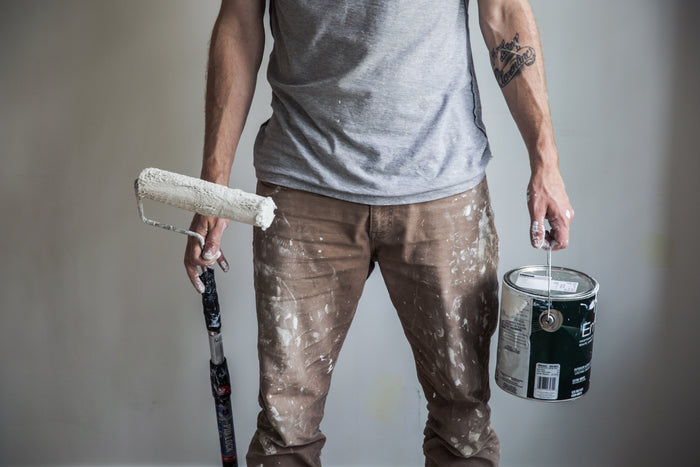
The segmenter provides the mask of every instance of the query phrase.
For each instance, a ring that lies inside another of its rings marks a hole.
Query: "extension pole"
[[[275,205],[271,198],[267,198],[182,175],[153,168],[143,170],[134,184],[141,219],[147,224],[191,236],[197,239],[204,251],[205,239],[198,233],[146,218],[144,213],[142,199],[145,198],[204,215],[230,219],[266,229],[273,222]],[[222,461],[224,467],[237,466],[237,457],[230,397],[231,393],[230,377],[223,349],[221,330],[221,319],[213,268],[207,267],[199,277],[205,286],[205,290],[202,294],[203,309],[208,335],[210,351],[210,376],[211,388],[215,403]]]
[[[237,456],[230,396],[231,392],[230,378],[226,359],[224,355],[221,331],[220,311],[214,275],[214,269],[209,267],[199,276],[205,286],[205,291],[202,295],[203,310],[208,334],[210,353],[210,377],[212,394],[214,398],[222,459],[222,466],[227,467],[237,466]]]

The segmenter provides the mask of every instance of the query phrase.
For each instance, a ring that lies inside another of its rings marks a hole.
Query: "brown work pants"
[[[272,197],[277,205],[276,218],[268,230],[254,229],[254,268],[258,323],[258,347],[261,373],[258,426],[247,455],[248,466],[320,466],[320,451],[326,439],[319,429],[334,367],[367,278],[377,262],[414,356],[419,380],[427,400],[428,414],[423,447],[427,466],[498,466],[499,440],[490,427],[489,391],[489,343],[497,322],[498,300],[498,245],[486,180],[465,193],[429,202],[390,206],[373,206],[353,203],[266,183],[258,183],[258,194]]]

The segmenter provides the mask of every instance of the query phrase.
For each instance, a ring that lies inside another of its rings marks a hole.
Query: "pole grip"
[[[205,287],[205,291],[201,295],[203,308],[203,312],[207,329],[209,332],[220,332],[221,326],[220,309],[214,273],[214,269],[208,266],[203,273],[199,277]]]
[[[230,467],[237,466],[237,453],[235,441],[233,421],[230,397],[231,388],[229,374],[226,359],[219,365],[210,362],[210,375],[212,392],[215,402],[216,411],[222,461],[223,467]]]

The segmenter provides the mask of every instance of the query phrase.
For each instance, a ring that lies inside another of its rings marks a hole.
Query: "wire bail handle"
[[[203,250],[205,246],[205,240],[203,236],[196,232],[186,229],[181,228],[168,224],[163,223],[147,218],[144,213],[143,202],[138,190],[139,184],[138,178],[134,183],[139,213],[142,221],[147,224],[186,235],[196,238],[199,242],[202,249]]]
[[[552,299],[551,295],[552,281],[552,269],[551,271],[552,263],[551,259],[552,249],[552,245],[549,241],[546,247],[547,251],[547,310],[540,313],[539,322],[543,330],[550,332],[554,332],[558,330],[563,323],[563,317],[561,312],[552,308]]]

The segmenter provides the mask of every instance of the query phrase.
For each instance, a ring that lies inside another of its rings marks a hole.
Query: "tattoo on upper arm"
[[[506,42],[503,39],[498,46],[491,50],[490,56],[495,76],[500,87],[503,88],[510,83],[512,79],[519,75],[525,67],[533,64],[536,60],[536,56],[534,48],[529,46],[522,46],[519,42],[519,34],[516,34],[511,42]]]

